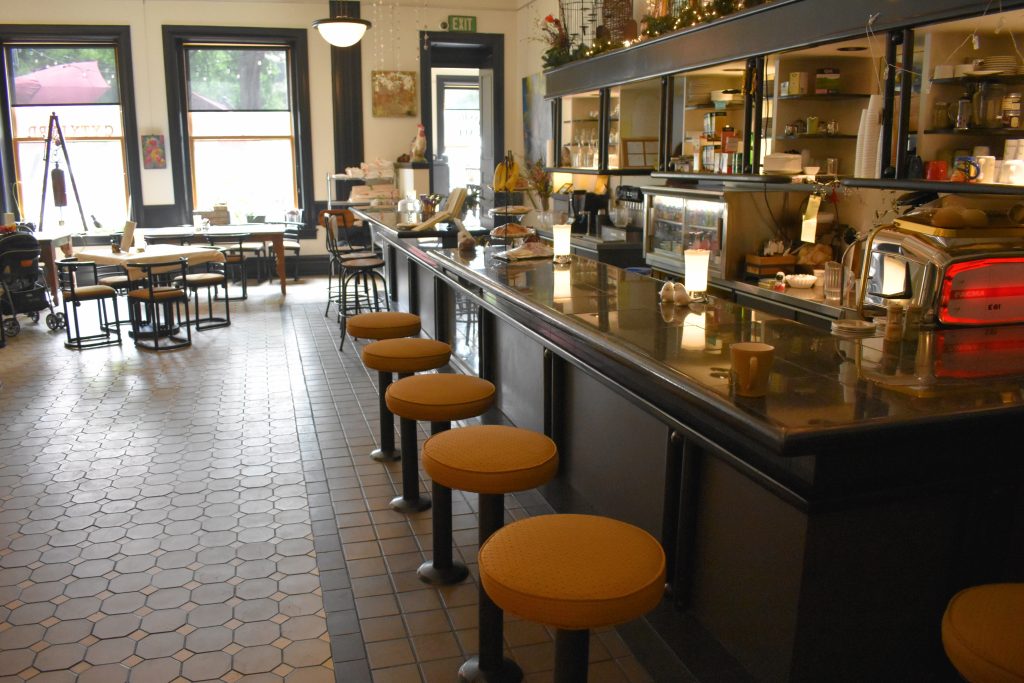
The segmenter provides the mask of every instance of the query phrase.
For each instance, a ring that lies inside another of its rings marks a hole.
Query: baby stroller
[[[15,337],[21,330],[16,315],[28,315],[34,322],[38,322],[41,310],[49,309],[45,322],[50,331],[65,327],[66,322],[63,313],[55,312],[50,300],[48,288],[43,279],[40,264],[40,250],[37,240],[32,234],[19,232],[0,237],[0,319],[5,336]]]

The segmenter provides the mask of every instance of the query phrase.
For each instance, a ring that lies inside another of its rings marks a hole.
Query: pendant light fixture
[[[345,16],[343,6],[338,0],[331,0],[332,15],[341,14],[331,18],[314,21],[313,25],[324,39],[333,46],[342,47],[348,47],[354,45],[360,41],[367,29],[371,27],[371,22],[363,19]],[[334,12],[334,8],[341,6],[341,12]]]

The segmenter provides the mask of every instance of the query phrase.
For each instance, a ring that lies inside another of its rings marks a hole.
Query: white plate
[[[979,77],[986,76],[995,75],[1003,73],[1003,70],[997,69],[989,69],[987,70],[973,70],[964,72],[964,75],[975,77]]]
[[[877,328],[876,323],[870,321],[850,319],[835,320],[831,324],[832,330],[836,332],[851,333],[865,333],[874,332]]]

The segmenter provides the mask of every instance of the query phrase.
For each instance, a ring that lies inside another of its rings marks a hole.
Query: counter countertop
[[[585,343],[590,351],[630,361],[655,377],[683,404],[730,415],[778,455],[806,455],[821,447],[823,436],[847,438],[849,446],[868,445],[879,429],[919,429],[921,422],[948,427],[967,419],[1021,417],[1024,406],[1024,326],[918,331],[900,343],[885,342],[880,329],[870,338],[847,338],[712,297],[705,303],[683,307],[658,303],[660,281],[576,256],[568,267],[557,268],[548,260],[508,263],[494,257],[494,250],[486,248],[467,253],[449,249],[430,252],[442,269],[447,267],[481,287],[504,295],[513,303]],[[775,358],[768,396],[758,399],[736,397],[731,390],[728,348],[733,342],[759,340],[775,346]],[[431,245],[421,240],[415,252]]]

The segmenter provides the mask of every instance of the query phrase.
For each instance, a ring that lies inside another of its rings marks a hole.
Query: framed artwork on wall
[[[166,169],[167,165],[164,139],[164,135],[141,135],[144,169]]]
[[[372,104],[372,116],[377,117],[414,117],[418,115],[418,102],[416,73],[412,71],[371,71]]]

